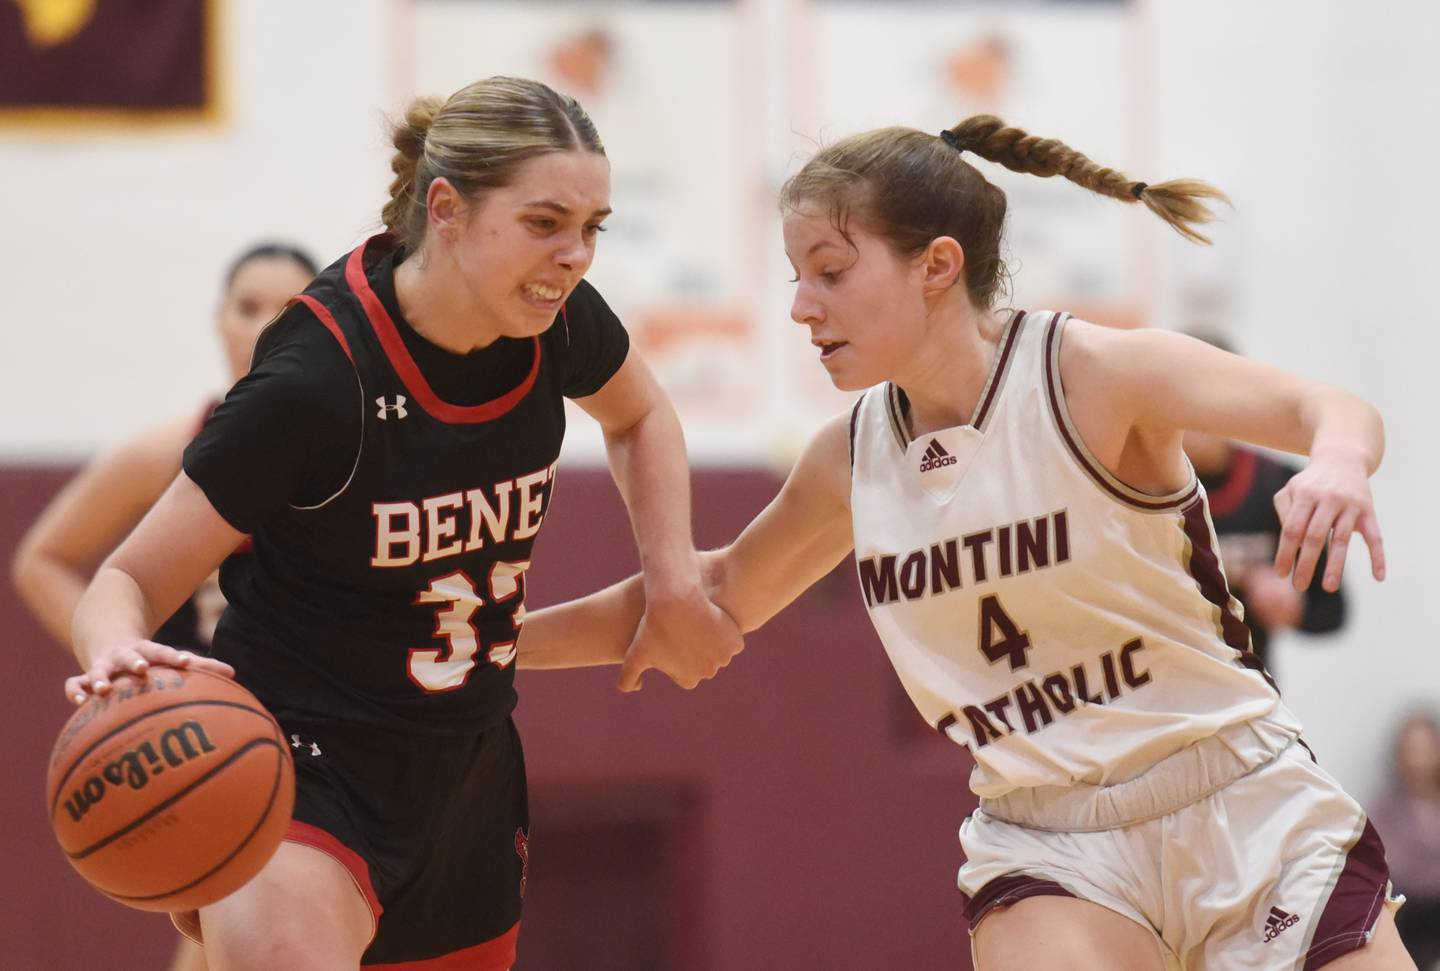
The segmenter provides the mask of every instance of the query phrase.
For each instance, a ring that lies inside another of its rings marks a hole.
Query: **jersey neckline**
[[[406,347],[394,321],[371,286],[365,272],[364,255],[369,245],[384,238],[382,234],[371,237],[353,250],[346,262],[345,281],[357,297],[390,363],[413,398],[426,412],[439,421],[454,424],[487,422],[504,416],[514,409],[533,387],[538,375],[542,354],[539,336],[532,337],[533,361],[530,370],[520,384],[496,398],[476,405],[464,406],[444,401],[431,387]]]
[[[1014,313],[1002,332],[986,380],[977,399],[977,406],[970,420],[962,424],[928,431],[927,437],[955,428],[971,428],[983,434],[993,416],[1026,314],[1022,309]],[[887,412],[892,431],[903,454],[915,440],[909,433],[906,417],[908,401],[903,390],[893,382],[887,382],[885,390]]]

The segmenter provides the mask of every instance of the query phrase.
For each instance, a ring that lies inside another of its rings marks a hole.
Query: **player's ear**
[[[965,255],[963,247],[951,236],[939,236],[930,242],[920,256],[920,266],[922,273],[922,285],[926,296],[938,295],[950,289],[960,277],[964,267]]]
[[[457,237],[463,228],[463,218],[468,209],[464,197],[444,176],[433,179],[428,189],[426,201],[428,222],[431,231],[452,242]]]

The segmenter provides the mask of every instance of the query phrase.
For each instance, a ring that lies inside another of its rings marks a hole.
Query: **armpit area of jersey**
[[[354,371],[337,342],[306,307],[296,304],[273,325],[266,356],[230,390],[183,453],[183,468],[225,520],[241,532],[252,533],[274,514],[290,504],[305,505],[321,501],[341,486],[351,470],[360,438],[359,394]]]

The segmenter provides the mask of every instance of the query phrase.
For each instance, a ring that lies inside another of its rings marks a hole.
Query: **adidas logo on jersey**
[[[1275,939],[1280,933],[1299,922],[1299,918],[1276,907],[1272,907],[1266,919],[1266,927],[1263,937],[1264,942],[1267,943]]]
[[[942,467],[956,464],[957,459],[947,451],[937,440],[932,438],[924,454],[920,468],[920,472],[926,472]]]
[[[394,404],[388,404],[383,396],[374,399],[378,409],[377,417],[381,420],[387,420],[391,413],[395,414],[397,420],[406,418],[408,413],[405,407],[407,400],[406,396],[396,394]]]

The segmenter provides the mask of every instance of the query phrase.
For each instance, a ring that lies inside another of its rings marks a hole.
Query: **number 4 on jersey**
[[[1005,611],[995,595],[987,595],[979,602],[979,649],[992,665],[1008,658],[1012,671],[1028,666],[1028,654],[1031,644],[1028,633],[1020,630],[1013,619]]]
[[[476,612],[487,603],[469,576],[461,570],[432,580],[427,588],[418,593],[415,604],[443,604],[436,612],[435,636],[446,640],[446,647],[438,649],[410,649],[408,671],[411,680],[427,692],[444,692],[464,686],[475,665],[481,644],[480,636],[471,620]],[[514,600],[511,621],[517,637],[524,619],[523,593],[524,573],[531,563],[522,562],[497,562],[492,565],[488,582],[488,603],[499,604]],[[507,667],[515,658],[515,638],[487,645],[485,660],[499,668]]]

